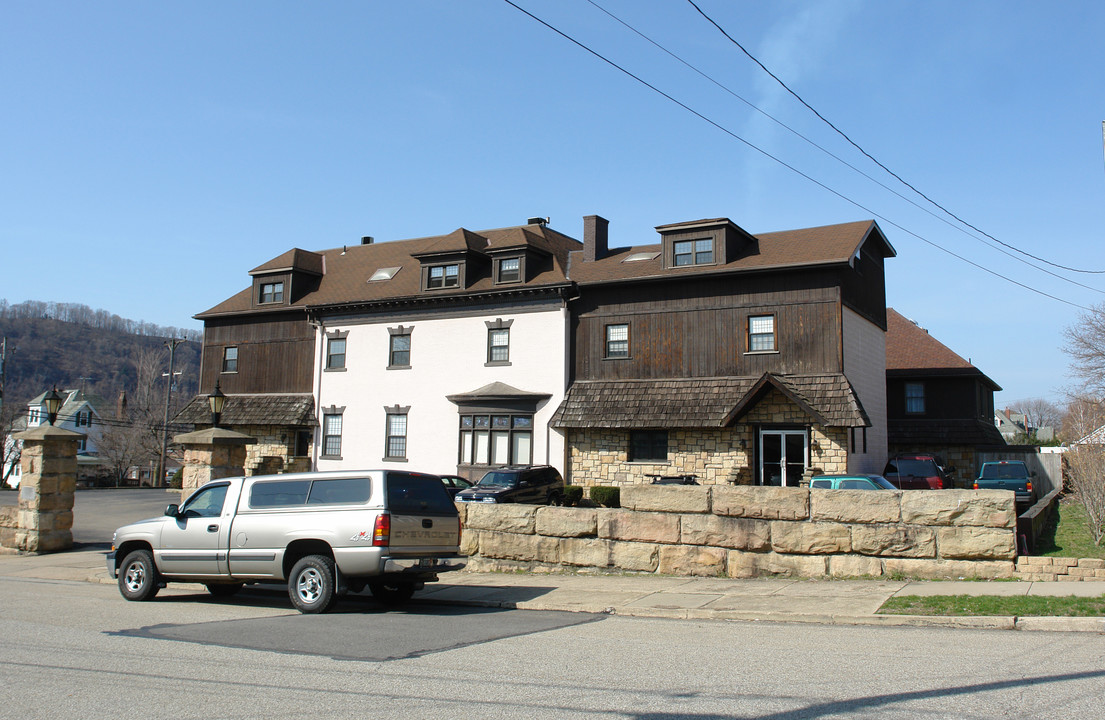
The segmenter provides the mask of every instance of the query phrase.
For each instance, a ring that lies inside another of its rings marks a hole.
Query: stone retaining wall
[[[1019,579],[1029,581],[1105,581],[1105,560],[1094,558],[1075,558],[1024,556],[1017,559],[1016,566],[1016,575]]]
[[[622,487],[620,509],[460,504],[464,529],[462,547],[473,569],[551,571],[563,568],[741,578],[776,575],[810,577],[901,576],[938,579],[1014,577],[1016,515],[1012,494],[1000,491],[880,492],[848,490],[810,490],[806,488],[638,485]]]
[[[8,549],[14,552],[16,545],[16,533],[18,529],[18,507],[14,506],[5,506],[0,508],[0,549]]]

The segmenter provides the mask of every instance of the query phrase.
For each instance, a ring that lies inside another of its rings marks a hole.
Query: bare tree
[[[1074,446],[1067,454],[1070,486],[1075,496],[1085,510],[1090,533],[1096,545],[1101,545],[1105,532],[1105,455],[1105,446],[1097,444],[1085,444]]]
[[[160,452],[160,422],[157,386],[161,378],[161,366],[160,353],[153,349],[140,351],[135,359],[136,375],[135,385],[127,394],[126,417],[117,418],[106,425],[98,447],[100,456],[108,465],[117,481],[123,480],[130,468],[137,465],[147,465],[156,460]]]
[[[1105,396],[1105,302],[1081,314],[1077,323],[1067,327],[1064,333],[1066,340],[1065,350],[1070,356],[1072,361],[1071,368],[1073,375],[1081,380],[1082,387],[1087,394],[1098,397]]]
[[[1102,404],[1095,399],[1105,397],[1105,304],[1099,304],[1080,316],[1079,321],[1065,329],[1066,351],[1072,358],[1071,373],[1081,381],[1082,394],[1078,401],[1070,404],[1065,419],[1065,429],[1070,428],[1072,441],[1084,440],[1073,446],[1067,454],[1070,485],[1086,512],[1090,532],[1096,544],[1100,545],[1105,534],[1105,446],[1101,439],[1089,437],[1100,425],[1102,418]]]
[[[1061,421],[1062,437],[1067,443],[1072,443],[1087,437],[1105,424],[1105,401],[1087,396],[1071,396],[1069,400]]]
[[[1042,398],[1031,398],[1017,401],[1009,406],[1010,410],[1025,416],[1026,432],[1030,440],[1034,437],[1038,429],[1047,427],[1058,428],[1063,412],[1059,405]]]

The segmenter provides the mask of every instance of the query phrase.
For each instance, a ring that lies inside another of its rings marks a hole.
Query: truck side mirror
[[[165,516],[176,517],[179,515],[179,506],[176,504],[169,504],[166,509],[164,513]]]

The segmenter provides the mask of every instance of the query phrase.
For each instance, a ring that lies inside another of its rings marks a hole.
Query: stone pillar
[[[82,434],[49,425],[43,425],[30,430],[13,434],[14,439],[22,441],[21,462],[22,478],[19,485],[18,510],[18,525],[15,536],[16,549],[32,553],[55,552],[71,548],[73,544],[72,532],[74,496],[77,477],[77,451]]]
[[[228,477],[243,476],[246,457],[246,446],[256,442],[254,437],[223,428],[209,428],[173,437],[174,442],[181,444],[185,449],[182,472],[181,502],[202,485],[212,480]]]

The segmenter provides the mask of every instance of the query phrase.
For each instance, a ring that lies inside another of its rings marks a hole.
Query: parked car
[[[982,463],[978,476],[973,483],[973,489],[987,489],[1010,490],[1015,493],[1015,502],[1019,505],[1031,505],[1036,501],[1032,481],[1036,474],[1028,472],[1027,465],[1022,461],[995,461]]]
[[[465,489],[472,487],[472,483],[466,479],[455,475],[441,475],[440,477],[448,494],[454,499],[459,492]]]
[[[898,489],[881,475],[820,475],[812,478],[810,487],[814,489],[827,489],[894,490]]]
[[[455,498],[458,502],[489,503],[505,503],[509,502],[539,504],[558,504],[562,502],[565,484],[559,472],[551,466],[527,466],[523,467],[506,467],[490,470],[473,486],[459,492]]]
[[[937,456],[929,454],[902,454],[891,457],[882,474],[896,489],[948,489],[952,488],[951,475],[955,468],[945,469]]]

